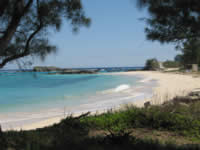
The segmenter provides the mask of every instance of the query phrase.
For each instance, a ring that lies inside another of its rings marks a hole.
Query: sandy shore
[[[185,95],[192,91],[193,90],[200,88],[200,78],[195,78],[191,76],[187,75],[175,74],[169,73],[153,72],[149,72],[139,71],[137,72],[132,72],[116,73],[112,73],[114,76],[114,74],[119,75],[140,76],[144,77],[144,78],[141,82],[148,82],[154,80],[158,81],[157,82],[157,86],[155,87],[151,87],[149,88],[153,88],[153,96],[150,98],[137,100],[133,102],[133,104],[139,107],[143,106],[146,101],[151,101],[151,103],[158,104],[162,103],[164,101],[169,100],[176,96],[180,96]],[[52,118],[29,125],[19,128],[25,130],[40,128],[60,122],[60,120],[64,118],[62,117],[54,117],[56,118]],[[76,116],[81,114],[79,113],[80,114],[75,114]],[[101,112],[102,111],[98,112],[101,113]],[[18,130],[20,130],[19,129],[15,129]]]
[[[153,95],[151,99],[146,100],[142,101],[138,101],[134,103],[135,105],[139,106],[143,106],[144,102],[147,101],[151,101],[151,103],[156,104],[160,104],[164,102],[172,99],[177,96],[184,96],[191,92],[192,91],[198,89],[200,89],[200,77],[194,77],[190,75],[177,74],[173,73],[152,72],[150,72],[152,71],[140,71],[136,72],[129,72],[121,73],[119,74],[130,75],[140,75],[145,77],[146,78],[142,81],[145,82],[149,80],[156,80],[158,84],[157,85],[154,89],[153,87]]]

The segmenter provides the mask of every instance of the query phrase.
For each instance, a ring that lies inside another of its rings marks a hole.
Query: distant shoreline
[[[114,72],[123,71],[132,71],[143,70],[144,68],[144,66],[138,66],[136,67],[75,67],[69,68],[71,67],[67,68],[59,68],[59,69],[63,70],[61,69],[76,70],[105,70],[109,72],[114,71]],[[34,68],[32,69],[0,69],[0,72],[16,72],[20,71],[25,72],[35,72],[33,71],[34,69]],[[47,67],[48,69],[48,67],[52,68],[49,66],[40,66],[43,67]],[[58,68],[59,67],[52,67],[54,68]]]

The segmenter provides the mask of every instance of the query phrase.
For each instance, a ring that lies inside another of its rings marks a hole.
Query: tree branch
[[[39,0],[37,0],[37,7],[38,11],[37,9],[39,23],[38,28],[31,34],[27,40],[24,51],[22,52],[24,53],[14,55],[7,58],[3,60],[0,64],[0,68],[3,68],[8,62],[24,57],[28,55],[29,55],[30,44],[31,40],[35,37],[36,34],[40,32],[43,26],[42,20],[39,14]],[[30,2],[32,0],[28,1]]]
[[[26,40],[27,38],[27,37],[25,33],[21,31],[16,31],[16,33],[19,33],[23,35]]]
[[[29,0],[26,6],[24,7],[23,8],[22,0],[18,0],[20,1],[16,1],[16,7],[14,13],[13,11],[13,15],[10,23],[8,26],[7,30],[6,30],[4,35],[0,39],[0,49],[1,51],[5,50],[8,46],[12,38],[15,33],[18,26],[21,20],[21,19],[27,12],[31,6],[31,5],[33,2],[33,0]]]
[[[31,41],[37,33],[39,33],[42,28],[42,24],[40,24],[36,30],[30,35],[26,43],[25,48],[23,52],[24,53],[14,55],[6,58],[0,63],[0,68],[3,68],[8,62],[13,61],[15,60],[29,55],[30,41],[31,43]]]

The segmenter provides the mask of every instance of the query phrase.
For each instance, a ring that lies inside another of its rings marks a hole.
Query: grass
[[[15,132],[17,131],[1,132],[0,130],[0,150],[64,150],[68,149],[73,150],[94,150],[114,149],[119,150],[123,149],[130,150],[128,149],[143,150],[165,150],[169,149],[176,150],[196,150],[200,149],[200,100],[186,100],[183,98],[175,98],[175,99],[160,106],[151,106],[147,108],[139,108],[131,106],[127,106],[126,109],[115,111],[110,110],[109,112],[103,114],[90,116],[86,115],[76,118],[68,117],[59,123],[52,126],[36,130]]]
[[[164,108],[157,106],[152,107],[148,109],[143,108],[127,107],[127,109],[123,111],[113,112],[111,112],[96,116],[92,116],[82,119],[81,121],[88,124],[91,128],[108,131],[111,135],[120,135],[129,134],[129,130],[135,128],[146,128],[160,130],[164,130],[169,131],[176,132],[182,135],[187,136],[198,138],[200,137],[200,122],[199,115],[198,111],[190,109],[194,107],[193,105],[189,108],[186,107],[188,106],[177,106],[172,109],[168,108]]]

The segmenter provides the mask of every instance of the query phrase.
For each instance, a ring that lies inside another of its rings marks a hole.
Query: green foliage
[[[147,8],[150,17],[144,21],[149,25],[145,30],[148,39],[154,41],[158,41],[162,43],[167,43],[171,42],[177,44],[177,48],[181,49],[182,54],[177,56],[176,60],[182,65],[186,67],[192,64],[200,64],[200,51],[199,47],[200,27],[200,9],[196,6],[200,6],[200,1],[196,0],[169,0],[165,1],[155,0],[138,0],[138,6],[141,8]],[[176,66],[176,64],[169,63],[165,66]]]
[[[88,117],[86,122],[93,126],[94,127],[98,129],[105,130],[109,132],[110,134],[115,135],[121,135],[121,136],[128,133],[126,130],[130,128],[129,120],[129,116],[122,112],[118,112],[114,113],[110,112],[108,113],[106,113],[99,116],[93,117]]]
[[[183,54],[179,55],[179,59],[182,65],[186,66],[188,65],[195,64],[199,64],[200,66],[200,41],[198,40],[189,40],[185,42],[184,43],[182,48],[180,48],[180,49],[182,53]]]
[[[159,0],[138,0],[138,5],[141,9],[143,7],[147,8],[150,17],[144,20],[147,22],[148,26],[146,29],[147,38],[151,40],[157,40],[161,42],[174,42],[178,43],[191,38],[195,38],[193,39],[199,38],[200,34],[200,10],[198,6],[200,5],[200,1],[196,0],[167,0],[163,1]]]
[[[168,60],[164,62],[163,65],[165,68],[176,68],[180,67],[180,63],[176,61],[172,61]]]
[[[7,143],[6,147],[15,150],[57,150],[55,149],[64,150],[69,148],[77,150],[84,149],[97,149],[101,150],[108,149],[115,149],[120,150],[124,149],[128,150],[134,149],[142,150],[140,149],[156,150],[154,149],[163,150],[172,149],[177,150],[192,149],[198,150],[200,147],[195,145],[189,146],[178,146],[170,142],[171,143],[162,144],[158,141],[152,140],[149,138],[146,140],[142,140],[132,137],[130,133],[138,128],[142,128],[156,130],[163,130],[177,133],[183,136],[187,137],[191,137],[198,141],[200,140],[200,116],[199,118],[200,110],[200,102],[197,102],[186,105],[184,105],[177,103],[160,106],[153,106],[146,108],[126,107],[125,109],[118,111],[110,111],[106,113],[98,115],[90,116],[83,115],[83,116],[77,118],[69,117],[63,120],[58,124],[48,127],[40,129],[29,131],[23,131],[17,132],[13,131],[5,132],[1,133],[0,136],[5,138],[0,138],[0,143],[2,139],[5,139],[3,143]],[[107,135],[106,136],[92,137],[88,136],[89,134],[89,130],[95,130],[106,131]]]
[[[39,57],[43,60],[49,53],[54,53],[57,51],[56,47],[50,44],[48,40],[48,31],[54,30],[59,31],[64,20],[68,21],[71,25],[74,31],[78,31],[79,27],[84,26],[90,26],[90,19],[86,17],[83,8],[82,4],[80,0],[1,0],[0,13],[0,67],[1,68],[9,62],[28,56]]]
[[[154,71],[159,69],[159,61],[158,63],[157,59],[153,58],[155,59],[148,59],[146,62],[145,66],[145,70],[154,70]]]
[[[1,129],[1,125],[0,127],[0,144],[1,150],[6,150],[7,146],[7,143],[6,138],[4,134]]]
[[[5,133],[5,138],[6,136],[8,143],[9,141],[8,147],[15,150],[28,150],[26,149],[35,150],[57,150],[55,149],[63,150],[67,147],[73,146],[74,147],[78,149],[82,146],[78,144],[83,142],[88,134],[88,130],[87,126],[83,123],[80,122],[79,119],[69,117],[64,120],[63,120],[58,124],[56,124],[50,127],[29,131],[24,131],[16,132],[12,131],[8,132]]]
[[[191,104],[189,108],[188,107],[187,111],[189,114],[190,115],[195,119],[198,120],[200,120],[200,102],[196,102],[196,103]]]
[[[186,107],[179,105],[170,106],[170,108],[164,107],[166,108],[163,108],[159,106],[153,106],[147,109],[143,108],[128,107],[125,111],[112,112],[103,114],[98,116],[92,116],[84,119],[84,122],[95,128],[100,129],[106,130],[117,135],[123,135],[123,134],[128,132],[130,129],[135,128],[150,128],[155,129],[166,130],[180,133],[189,136],[200,137],[200,121],[199,117],[200,107],[196,106],[195,110],[193,103],[190,107]]]
[[[180,133],[184,133],[186,132],[189,134],[187,135],[198,136],[200,135],[199,129],[200,131],[200,122],[199,120],[195,120],[189,116],[185,116],[181,114],[178,114],[174,113],[174,114],[167,112],[161,112],[153,111],[149,113],[153,113],[146,119],[148,120],[147,125],[150,125],[152,128],[157,129],[162,129],[172,131],[176,131]],[[193,134],[195,133],[193,132],[199,132],[197,133]]]
[[[174,61],[180,63],[181,63],[182,59],[182,55],[180,54],[179,54],[175,56]]]

